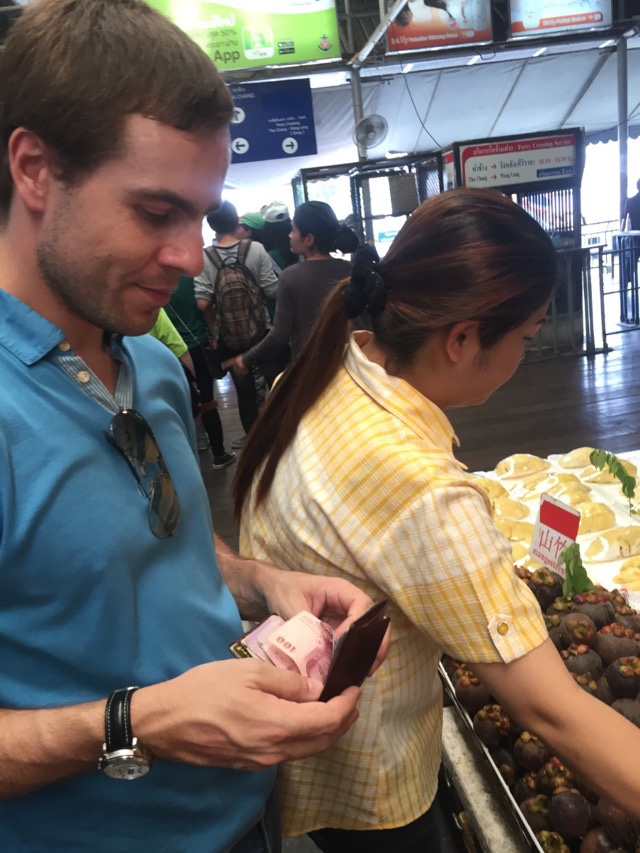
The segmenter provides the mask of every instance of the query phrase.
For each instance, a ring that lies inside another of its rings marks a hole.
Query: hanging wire
[[[398,50],[398,60],[400,65],[405,86],[416,116],[422,128],[425,132],[432,140],[437,148],[441,148],[442,147],[425,125],[416,105],[413,95],[409,86],[402,59],[400,57],[400,53]],[[395,22],[391,22],[388,28],[395,32]]]

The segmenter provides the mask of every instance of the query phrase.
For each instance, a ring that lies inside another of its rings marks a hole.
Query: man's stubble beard
[[[53,233],[43,237],[37,248],[37,262],[40,273],[48,288],[70,313],[106,332],[135,336],[147,333],[157,318],[160,309],[150,312],[148,322],[133,324],[124,314],[124,306],[119,313],[100,302],[100,284],[92,279],[90,273],[78,271],[72,263],[65,262],[64,254],[57,248],[57,234]]]

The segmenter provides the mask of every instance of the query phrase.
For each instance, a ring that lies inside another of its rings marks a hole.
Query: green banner
[[[207,0],[146,0],[149,4],[171,19],[205,50],[221,71],[324,60],[340,57],[340,45],[335,0],[231,0],[227,3],[211,2]]]

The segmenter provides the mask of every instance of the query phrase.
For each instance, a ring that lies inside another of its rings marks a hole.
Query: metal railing
[[[559,278],[556,291],[550,306],[547,322],[527,352],[527,360],[552,358],[564,355],[590,355],[610,351],[610,337],[640,330],[640,285],[638,273],[638,264],[640,260],[640,237],[636,243],[630,236],[615,239],[615,249],[604,243],[590,244],[581,248],[559,249]],[[617,234],[617,227],[610,235]]]

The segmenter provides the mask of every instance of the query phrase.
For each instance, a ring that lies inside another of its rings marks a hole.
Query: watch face
[[[150,768],[150,762],[142,756],[131,751],[120,750],[120,755],[115,755],[105,758],[102,767],[103,772],[108,776],[115,779],[124,780],[134,780],[146,774]]]

